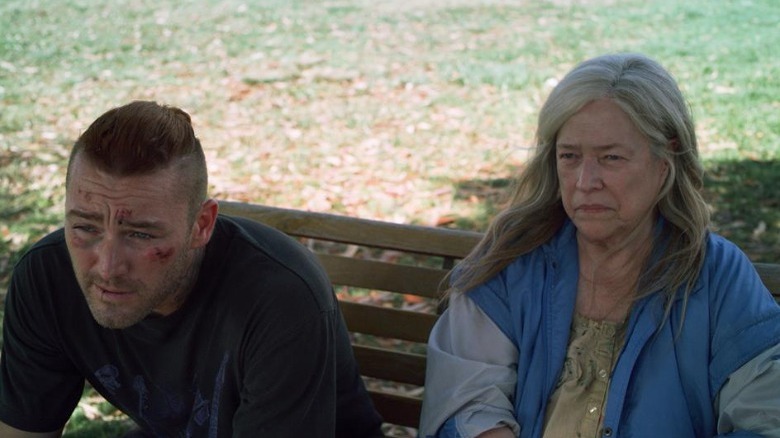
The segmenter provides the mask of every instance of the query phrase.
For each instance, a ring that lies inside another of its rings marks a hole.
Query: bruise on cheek
[[[87,244],[85,240],[80,237],[76,236],[75,233],[70,233],[69,239],[70,241],[71,246],[76,247],[83,247],[87,246]]]
[[[163,248],[155,247],[150,250],[148,254],[149,258],[153,260],[153,261],[164,262],[171,258],[174,252],[174,248]]]
[[[131,217],[132,213],[131,210],[127,209],[119,209],[117,212],[117,223],[122,226],[124,222],[127,218]]]

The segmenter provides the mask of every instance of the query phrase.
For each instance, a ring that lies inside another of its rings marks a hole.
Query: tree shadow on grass
[[[780,163],[776,160],[760,161],[750,160],[706,162],[704,198],[712,209],[712,229],[740,246],[754,262],[780,263]],[[491,220],[506,205],[515,180],[508,177],[485,180],[463,180],[454,182],[456,203],[465,203],[472,206],[466,215],[455,217],[451,225],[455,228],[479,231],[485,231]]]
[[[740,246],[754,262],[780,263],[780,176],[780,163],[776,160],[733,160],[706,163],[705,184],[705,198],[712,208],[712,229]]]
[[[451,224],[453,228],[484,232],[495,215],[503,209],[507,203],[514,183],[513,177],[504,178],[455,181],[454,186],[454,200],[456,204],[465,204],[471,207],[467,209],[468,215],[456,216]]]

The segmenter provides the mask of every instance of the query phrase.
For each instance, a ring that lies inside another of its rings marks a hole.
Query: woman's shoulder
[[[728,239],[711,231],[707,237],[705,259],[698,280],[700,288],[707,290],[710,300],[723,301],[734,300],[733,305],[737,307],[744,307],[754,305],[776,307],[774,300],[759,276],[752,261],[740,247]]]
[[[498,295],[503,296],[511,292],[516,293],[521,290],[542,291],[546,280],[554,277],[559,279],[571,272],[576,275],[578,263],[576,240],[576,235],[573,224],[566,222],[562,228],[549,240],[536,248],[524,254],[518,256],[494,276],[481,285],[468,292],[470,293]]]
[[[752,263],[742,248],[727,238],[712,231],[707,233],[705,258],[705,267],[719,269],[731,267],[748,266],[752,267]]]

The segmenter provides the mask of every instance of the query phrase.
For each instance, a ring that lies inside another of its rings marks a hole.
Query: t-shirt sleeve
[[[16,266],[6,298],[3,325],[3,343],[0,361],[0,421],[18,429],[33,432],[50,432],[62,428],[76,406],[83,390],[84,380],[60,347],[57,337],[56,320],[51,313],[52,302],[47,300],[48,296],[57,293],[56,286],[49,281],[50,276],[42,275],[44,267],[40,261],[29,254]]]

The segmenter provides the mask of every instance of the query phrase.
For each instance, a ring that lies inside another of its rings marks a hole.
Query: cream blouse
[[[606,321],[596,321],[575,313],[572,325],[565,363],[555,390],[550,398],[546,412],[544,437],[599,437],[611,374],[625,339],[626,324]]]

